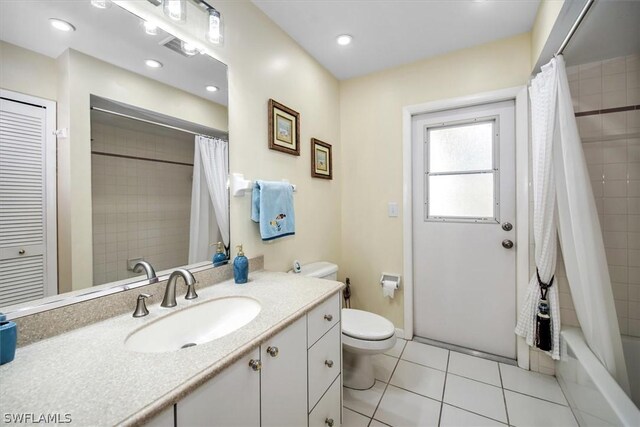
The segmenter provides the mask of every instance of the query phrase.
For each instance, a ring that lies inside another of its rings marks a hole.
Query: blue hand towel
[[[251,219],[259,224],[261,237],[263,241],[271,240],[295,234],[295,218],[293,202],[293,189],[291,184],[283,182],[256,181],[252,193],[252,212]]]

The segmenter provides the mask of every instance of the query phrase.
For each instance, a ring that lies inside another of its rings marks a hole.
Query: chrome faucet
[[[146,274],[150,284],[158,282],[158,278],[154,269],[149,262],[145,261],[139,261],[134,265],[133,270],[134,272],[139,273],[146,272]]]
[[[177,305],[176,300],[176,282],[178,277],[182,277],[188,289],[185,299],[190,300],[198,297],[195,288],[196,281],[192,273],[185,269],[179,268],[172,272],[169,278],[166,286],[163,300],[160,307],[173,307]]]

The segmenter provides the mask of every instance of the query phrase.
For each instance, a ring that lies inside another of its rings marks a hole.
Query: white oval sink
[[[260,303],[252,298],[244,297],[227,297],[212,300],[165,316],[134,332],[125,339],[125,347],[129,350],[147,353],[156,353],[176,351],[180,349],[208,342],[224,336],[238,329],[247,324],[257,316],[261,309]]]

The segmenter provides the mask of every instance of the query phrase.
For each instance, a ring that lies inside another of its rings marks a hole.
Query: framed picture
[[[300,156],[300,151],[299,137],[300,133],[300,114],[297,112],[271,99],[269,101],[268,126],[269,130],[269,148],[275,150],[293,155]]]
[[[332,149],[331,145],[314,138],[311,138],[311,145],[312,152],[311,159],[311,173],[312,177],[327,179],[332,179]]]

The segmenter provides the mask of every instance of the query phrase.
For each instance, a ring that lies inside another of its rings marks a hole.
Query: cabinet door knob
[[[326,418],[325,423],[328,427],[333,427],[334,425],[334,420],[330,418]]]
[[[25,249],[20,249],[18,252],[19,255],[24,255],[26,253]]]
[[[325,362],[324,362],[327,367],[332,368],[334,364],[335,363],[331,360],[325,360]]]
[[[278,347],[275,347],[269,346],[266,351],[272,357],[277,357],[279,353],[279,351]]]
[[[260,371],[262,367],[261,361],[260,360],[256,360],[252,359],[249,361],[249,365],[253,371]]]
[[[324,319],[330,322],[331,320],[332,322],[333,316],[330,314],[326,314],[325,316],[324,314]]]

